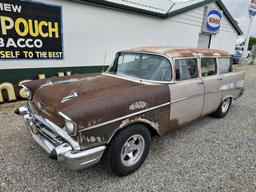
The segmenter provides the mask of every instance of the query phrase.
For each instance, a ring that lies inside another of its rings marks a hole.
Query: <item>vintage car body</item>
[[[226,64],[231,58],[231,54],[218,50],[185,48],[163,47],[148,47],[128,50],[117,53],[117,57],[123,54],[136,54],[153,55],[167,59],[170,64],[171,78],[166,81],[151,80],[124,75],[110,73],[111,67],[106,73],[91,75],[75,75],[70,77],[54,78],[33,81],[20,85],[27,91],[29,99],[28,104],[16,110],[16,113],[22,115],[32,136],[37,143],[49,153],[51,158],[57,160],[65,166],[74,169],[79,169],[87,167],[98,162],[117,133],[132,125],[138,124],[143,125],[149,129],[152,134],[161,136],[167,133],[185,125],[190,122],[217,111],[222,102],[228,98],[237,99],[242,95],[244,88],[243,82],[245,73],[243,72],[226,72],[221,75],[219,66],[220,60],[224,58]],[[186,65],[180,64],[180,69],[177,69],[177,60],[182,61],[191,58],[196,65],[194,78],[179,80],[181,72],[181,68]],[[206,68],[202,69],[201,62],[205,57],[210,61],[216,60],[216,65],[215,74],[204,77]],[[68,131],[67,127],[70,122],[75,124],[72,133]]]

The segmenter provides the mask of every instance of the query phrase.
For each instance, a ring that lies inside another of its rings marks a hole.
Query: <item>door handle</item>
[[[217,78],[217,80],[222,81],[224,79],[221,77],[219,78]]]
[[[199,85],[203,85],[205,83],[203,81],[201,82],[196,83]]]

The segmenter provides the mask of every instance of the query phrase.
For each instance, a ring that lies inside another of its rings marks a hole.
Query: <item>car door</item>
[[[204,103],[203,108],[202,115],[206,115],[216,111],[221,102],[222,94],[219,89],[219,88],[221,84],[222,78],[217,72],[217,62],[216,58],[201,58],[201,79],[203,80],[205,92]]]
[[[175,75],[175,83],[169,85],[170,90],[171,94],[171,102],[170,119],[170,123],[171,129],[177,128],[187,123],[200,117],[203,105],[204,95],[204,88],[203,81],[199,77],[199,71],[197,58],[188,58],[184,59],[175,59],[174,63]]]

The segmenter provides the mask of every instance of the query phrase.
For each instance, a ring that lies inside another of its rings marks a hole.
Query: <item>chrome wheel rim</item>
[[[133,135],[127,140],[122,148],[121,153],[121,161],[124,166],[132,166],[136,164],[139,161],[143,154],[145,147],[145,142],[144,138],[140,135]]]
[[[223,113],[227,112],[228,109],[230,104],[230,98],[228,98],[224,100],[222,104],[222,111]]]

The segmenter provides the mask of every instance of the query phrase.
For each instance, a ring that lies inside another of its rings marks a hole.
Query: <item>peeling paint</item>
[[[129,110],[133,111],[136,110],[142,109],[146,108],[148,104],[146,102],[142,101],[137,101],[139,102],[136,102],[130,105]]]
[[[81,143],[102,143],[100,142],[104,141],[104,137],[96,136],[89,136],[81,135],[80,138]]]
[[[236,83],[232,83],[226,84],[220,87],[219,90],[223,91],[227,91],[235,89],[238,89],[236,88],[240,89],[244,87],[244,81],[242,80],[237,81]]]
[[[122,121],[119,127],[120,128],[122,128],[134,123],[142,122],[147,124],[156,129],[157,130],[159,130],[159,123],[157,122],[150,121],[144,118],[140,117],[136,117],[132,119],[127,119]]]
[[[99,118],[97,119],[93,119],[89,121],[88,122],[88,127],[98,124],[102,122],[103,122],[103,118]]]

